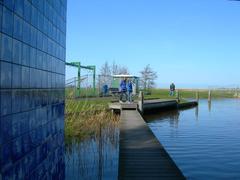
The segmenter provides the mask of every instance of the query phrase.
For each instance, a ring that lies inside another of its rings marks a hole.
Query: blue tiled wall
[[[0,0],[0,118],[0,179],[60,179],[64,177],[64,163],[63,159],[64,147],[64,93],[65,71],[66,27],[66,12],[67,0]]]

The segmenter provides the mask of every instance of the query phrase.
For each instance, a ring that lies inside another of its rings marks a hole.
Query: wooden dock
[[[166,180],[171,179],[185,179],[185,178],[168,154],[147,125],[140,114],[137,109],[133,109],[129,110],[121,109],[120,128],[120,140],[119,163],[119,179],[127,179],[131,180],[136,179],[136,180],[147,179],[162,179]]]

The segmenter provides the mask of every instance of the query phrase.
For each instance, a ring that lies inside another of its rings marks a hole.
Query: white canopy
[[[139,78],[137,76],[131,75],[121,74],[123,75],[113,75],[114,78]]]

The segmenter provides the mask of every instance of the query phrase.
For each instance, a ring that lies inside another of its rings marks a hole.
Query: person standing
[[[127,100],[127,78],[125,78],[121,81],[120,86],[120,102],[123,102],[123,97],[125,96],[124,102],[125,101]]]
[[[174,96],[175,92],[175,84],[173,83],[171,83],[170,88],[170,96]]]
[[[128,102],[132,102],[132,95],[133,89],[133,85],[131,80],[128,80],[127,88],[128,96]]]

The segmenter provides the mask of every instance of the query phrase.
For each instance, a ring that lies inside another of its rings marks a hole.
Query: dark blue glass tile
[[[30,136],[27,134],[26,134],[22,137],[23,149],[24,154],[26,154],[30,152],[31,150],[30,140]]]
[[[3,4],[10,9],[13,10],[14,4],[14,0],[3,0]]]
[[[15,0],[15,5],[14,3],[15,7],[14,5],[15,14],[16,12],[19,16],[23,17],[23,9],[24,1],[22,0]]]
[[[30,62],[30,46],[26,45],[27,44],[23,44],[22,49],[22,65],[29,66]]]
[[[12,116],[10,115],[2,117],[1,118],[1,130],[0,134],[2,139],[2,144],[8,143],[11,140],[12,136],[11,128],[12,124]]]
[[[47,123],[47,107],[45,106],[41,108],[41,113],[42,121],[42,125]]]
[[[36,121],[36,110],[33,110],[29,112],[29,127],[30,131],[36,128],[37,127],[36,124],[37,126]]]
[[[35,107],[34,94],[34,90],[30,90],[28,91],[29,95],[29,109],[34,109]],[[30,77],[31,77],[31,76],[30,75]]]
[[[36,76],[35,73],[36,70],[34,68],[30,68],[30,88],[36,88],[35,85]]]
[[[43,121],[42,115],[41,111],[42,113],[41,108],[37,108],[39,109],[36,109],[36,122],[37,126],[43,125],[42,124],[42,119]]]
[[[52,78],[51,83],[52,81],[52,87],[55,88],[56,88],[56,74],[52,73]]]
[[[37,31],[32,25],[31,28],[31,45],[34,47],[38,46],[37,45]]]
[[[36,86],[37,88],[41,88],[41,70],[36,70],[36,79],[35,83],[36,81]]]
[[[33,89],[34,88],[38,88],[38,82],[40,78],[39,79],[38,72],[39,70],[32,68],[31,69],[30,83]]]
[[[12,137],[15,138],[19,137],[21,134],[21,122],[20,124],[21,118],[21,113],[17,113],[19,114],[13,114],[12,117],[12,125],[11,129],[12,133]]]
[[[29,67],[26,67],[22,66],[22,88],[29,88],[30,78],[30,71]]]
[[[0,157],[1,161],[0,160],[1,171],[3,171],[12,166],[13,165],[12,156],[11,150],[12,148],[12,144],[10,143],[6,144],[5,143],[2,147],[1,145],[0,151],[1,149],[0,153]]]
[[[12,67],[12,88],[21,88],[21,77],[22,77],[21,75],[22,71],[22,67],[19,65],[17,65],[13,64]]]
[[[11,36],[13,31],[13,13],[8,9],[4,7],[3,6],[3,10],[2,25],[2,32],[3,32]]]
[[[15,15],[14,16],[14,24],[13,33],[13,37],[19,40],[22,40],[23,28],[23,21],[19,16]]]
[[[30,106],[30,95],[28,90],[24,90],[23,92],[22,90],[22,98],[21,111],[25,111],[29,110]]]
[[[43,36],[41,32],[39,31],[38,30],[37,37],[37,45],[38,49],[42,50],[43,48],[43,37],[41,36]]]
[[[31,5],[29,1],[28,0],[24,0],[24,18],[26,21],[30,23],[31,21]]]
[[[38,29],[42,31],[43,31],[43,25],[44,23],[43,20],[44,22],[43,18],[44,18],[42,14],[40,13],[39,12],[38,19]]]
[[[2,30],[1,31],[2,28],[2,15],[3,7],[0,2],[0,33]]]
[[[41,98],[39,94],[39,90],[35,89],[33,93],[35,95],[33,95],[35,103],[35,106],[36,108],[40,106],[41,104]],[[37,115],[37,117],[38,117],[38,116]]]
[[[1,79],[0,86],[2,88],[11,88],[12,72],[12,64],[10,63],[5,62],[1,61],[0,64],[1,62],[1,77],[0,75]]]
[[[21,90],[12,90],[12,113],[17,113],[21,111],[22,101],[22,95]]]
[[[30,44],[31,36],[30,38],[31,29],[30,25],[26,22],[24,22],[23,25],[23,39],[22,37],[23,42]]]
[[[43,38],[43,51],[46,52],[47,52],[48,48],[48,44],[46,43],[48,43],[48,39],[47,36],[44,35]]]
[[[21,128],[21,134],[24,134],[29,131],[29,112],[24,112],[22,113],[21,114],[21,120],[19,121]]]
[[[11,62],[12,60],[12,38],[4,34],[2,34],[1,43],[1,58],[2,60]]]
[[[42,88],[47,88],[48,82],[47,72],[45,71],[43,71],[42,74]]]
[[[12,61],[17,64],[21,64],[22,58],[22,43],[20,41],[13,39],[13,57]]]
[[[37,60],[36,65],[38,69],[42,69],[43,59],[43,53],[42,52],[38,50],[37,53]]]
[[[12,145],[12,150],[11,148],[12,153],[12,157],[14,162],[18,160],[24,156],[23,150],[23,146],[22,139],[21,137],[18,138],[13,140]]]
[[[14,173],[14,179],[26,179],[25,177],[26,173],[27,173],[25,168],[24,165],[24,157],[23,159],[15,164],[14,165],[14,170],[13,175]]]
[[[44,33],[47,34],[48,32],[48,22],[47,18],[44,18],[44,24],[43,25],[44,29]]]
[[[30,142],[31,148],[35,148],[37,145],[37,131],[35,130],[31,131],[30,130],[29,138],[30,136]]]
[[[36,67],[36,64],[37,52],[35,48],[30,48],[30,67]]]
[[[31,20],[31,24],[35,26],[36,27],[37,27],[38,21],[38,13],[37,9],[33,6],[32,7],[32,11],[31,15],[32,13]]]
[[[48,88],[51,88],[52,86],[52,82],[51,79],[52,81],[51,75],[50,71],[49,73],[48,71]]]
[[[44,70],[47,70],[47,54],[45,53],[43,53],[42,69]]]
[[[11,91],[9,90],[2,90],[0,91],[1,95],[0,97],[1,107],[0,105],[1,109],[1,116],[2,116],[6,115],[11,114],[12,110],[11,112]]]
[[[46,59],[46,61],[47,71],[51,71],[51,65],[50,67],[51,62],[50,64],[51,60],[51,59],[50,55],[47,54]]]
[[[29,169],[30,167],[31,172],[35,169],[37,165],[36,160],[36,153],[35,149],[30,153],[28,154],[29,158],[29,164],[28,162],[29,165]],[[32,149],[31,139],[30,137],[30,142],[31,147]],[[31,179],[30,176],[29,179]],[[30,136],[30,134],[28,135]]]

